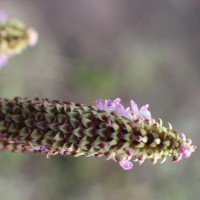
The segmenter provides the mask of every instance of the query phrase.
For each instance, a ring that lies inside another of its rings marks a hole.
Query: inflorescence
[[[131,107],[126,108],[119,102],[122,101],[118,98],[113,101],[109,100],[102,101],[97,99],[96,106],[86,106],[82,104],[69,102],[50,101],[49,99],[42,99],[36,98],[33,100],[17,97],[13,99],[0,98],[0,146],[1,150],[10,150],[14,152],[25,152],[44,153],[48,156],[57,154],[79,156],[92,156],[99,157],[104,156],[108,159],[118,162],[123,169],[130,170],[133,166],[132,160],[141,164],[148,158],[154,165],[159,158],[162,164],[168,156],[172,156],[172,162],[176,163],[181,160],[190,157],[191,153],[195,151],[196,146],[192,145],[192,140],[186,137],[183,133],[179,133],[173,129],[169,123],[168,128],[164,127],[161,119],[157,120],[153,119],[148,109],[149,105],[144,105],[139,109],[135,102],[131,100]]]
[[[9,58],[12,56],[20,53],[29,46],[33,46],[37,43],[38,39],[38,35],[36,31],[31,27],[27,27],[20,21],[16,19],[12,18],[8,18],[8,16],[2,11],[0,11],[0,69],[4,67],[8,62]]]

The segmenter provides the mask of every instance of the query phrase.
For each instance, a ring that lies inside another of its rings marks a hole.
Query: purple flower
[[[148,110],[149,105],[147,104],[141,107],[139,111],[137,104],[132,100],[131,101],[131,107],[132,111],[131,112],[130,107],[124,108],[124,107],[121,103],[120,105],[121,99],[119,98],[117,98],[113,101],[109,100],[105,100],[105,101],[103,104],[101,100],[97,100],[96,102],[96,106],[101,110],[103,110],[111,112],[113,111],[122,116],[132,121],[134,119],[134,115],[138,116],[137,117],[135,120],[139,119],[138,117],[142,117],[146,119],[151,118],[151,114]],[[139,125],[141,123],[135,123]]]
[[[121,167],[125,170],[129,170],[133,168],[133,163],[131,161],[127,160],[121,160],[119,163]]]
[[[178,150],[178,154],[177,155],[173,157],[173,162],[176,163],[183,159],[186,159],[190,157],[193,152],[194,152],[197,147],[193,145],[192,146],[192,142],[191,138],[187,138],[184,133],[179,133],[179,135],[181,138],[183,142],[179,148]]]
[[[194,149],[193,146],[190,146],[186,144],[182,144],[180,148],[179,149],[179,154],[182,155],[182,158],[186,159],[190,157],[192,153],[193,151],[194,153]]]
[[[130,108],[128,107],[125,109],[121,104],[117,106],[115,111],[117,111],[115,112],[122,116],[130,120],[133,120],[133,117],[130,111]]]
[[[133,114],[138,115],[136,116],[141,116],[145,118],[150,118],[151,116],[151,114],[148,110],[149,105],[147,104],[143,106],[142,106],[139,110],[137,105],[132,99],[131,101],[130,104],[131,102],[131,107]]]
[[[96,100],[96,105],[98,109],[113,112],[111,111],[115,111],[117,106],[122,104],[120,104],[121,99],[120,98],[116,98],[116,99],[112,101],[110,100],[105,100],[103,104],[102,100]]]
[[[39,145],[35,147],[34,146],[34,150],[40,151],[43,152],[48,152],[48,147],[47,147],[44,145]]]
[[[122,116],[128,119],[132,120],[133,118],[133,116],[132,115],[129,106],[128,108],[124,108],[124,107],[121,103],[120,105],[121,100],[120,98],[116,98],[116,99],[112,101],[110,100],[105,100],[105,101],[103,104],[101,100],[97,100],[96,103],[96,107],[97,105],[98,109],[107,111],[112,112],[113,112],[113,111]]]

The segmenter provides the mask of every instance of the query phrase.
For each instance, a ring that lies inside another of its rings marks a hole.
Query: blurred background
[[[200,53],[200,1],[196,0],[139,0],[120,0],[100,1],[88,0],[82,1],[62,0],[56,1],[42,0],[1,0],[0,5],[0,10],[4,10],[8,15],[18,18],[29,26],[33,26],[39,33],[39,42],[36,47],[27,49],[23,54],[11,58],[7,67],[0,71],[0,96],[11,98],[15,96],[30,97],[40,97],[93,104],[95,100],[100,98],[105,99],[120,97],[125,105],[129,105],[130,99],[134,99],[140,106],[148,102],[154,118],[162,118],[165,124],[169,121],[178,130],[185,132],[187,136],[191,137],[196,145],[200,146],[199,132],[200,128]],[[103,158],[79,158],[56,156],[48,160],[42,155],[0,152],[0,195],[2,200],[33,200],[37,199],[46,200],[102,200],[106,199],[113,200],[129,199],[140,200],[153,200],[157,199],[168,200],[197,200],[200,195],[199,149],[190,158],[174,165],[169,160],[162,165],[158,164],[154,166],[147,161],[141,166],[136,165],[133,171],[123,171],[114,161],[107,161]]]

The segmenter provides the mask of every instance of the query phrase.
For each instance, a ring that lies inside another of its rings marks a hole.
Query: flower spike
[[[192,143],[191,139],[186,137],[183,133],[179,133],[172,128],[170,123],[168,129],[164,127],[161,119],[156,120],[151,117],[151,113],[148,110],[148,105],[143,106],[139,109],[135,102],[131,99],[131,109],[123,106],[120,99],[110,100],[96,100],[96,106],[87,106],[78,103],[66,102],[52,101],[45,99],[36,98],[32,100],[25,98],[17,97],[13,99],[0,98],[0,150],[10,150],[14,152],[30,152],[46,154],[48,159],[49,156],[59,154],[64,155],[83,156],[87,157],[92,156],[99,157],[104,156],[108,159],[111,159],[118,163],[125,170],[129,170],[134,167],[132,161],[137,162],[141,165],[146,159],[150,160],[154,165],[160,159],[162,164],[168,156],[172,156],[172,162],[175,163],[183,159],[189,158],[196,148]]]

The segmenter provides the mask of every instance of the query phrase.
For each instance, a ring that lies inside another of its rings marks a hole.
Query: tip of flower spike
[[[37,44],[38,40],[38,34],[35,29],[34,30],[31,26],[29,29],[28,27],[27,33],[28,31],[29,43],[30,46],[35,46]]]
[[[182,155],[182,158],[185,159],[189,158],[193,152],[194,152],[197,147],[192,145],[186,144],[182,144],[180,148],[179,149],[179,154]]]
[[[119,163],[121,167],[125,170],[129,170],[133,168],[133,163],[131,161],[127,160],[121,160]]]
[[[186,138],[185,134],[181,133],[180,135],[183,141],[183,144],[179,147],[178,152],[178,156],[173,158],[173,162],[176,163],[183,159],[186,159],[190,157],[193,152],[196,152],[194,151],[198,148],[196,146],[192,145],[192,140],[190,138]]]

